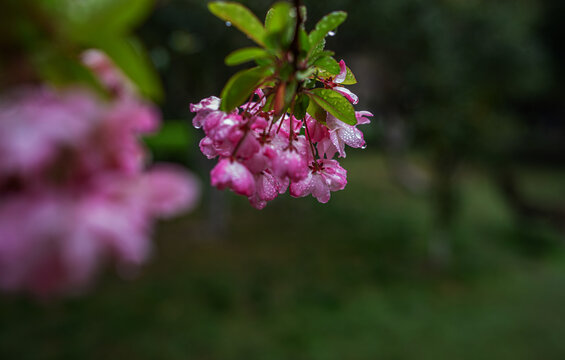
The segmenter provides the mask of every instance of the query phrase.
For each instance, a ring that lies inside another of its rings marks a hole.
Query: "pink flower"
[[[245,134],[242,128],[244,121],[242,115],[232,114],[226,114],[222,112],[213,112],[205,119],[203,127],[206,134],[212,141],[213,147],[218,154],[224,156],[231,156],[235,148],[244,135]]]
[[[346,184],[346,172],[333,158],[337,152],[341,157],[345,157],[345,145],[357,148],[365,146],[363,133],[357,129],[356,125],[368,123],[367,116],[373,116],[367,112],[356,112],[357,123],[355,126],[347,125],[328,113],[326,124],[319,123],[308,114],[302,119],[297,119],[289,112],[277,117],[271,105],[275,88],[269,88],[264,92],[259,87],[251,97],[251,99],[228,114],[218,110],[220,102],[217,98],[209,98],[191,106],[191,111],[196,113],[193,122],[196,128],[202,127],[206,136],[200,141],[200,149],[209,159],[220,155],[220,160],[212,172],[212,185],[221,189],[230,188],[237,193],[248,196],[250,203],[260,210],[270,201],[290,188],[291,195],[296,197],[311,194],[321,202],[328,202],[331,192],[343,189]],[[340,73],[334,78],[315,79],[328,89],[334,89],[355,104],[359,101],[357,96],[345,88],[338,85],[346,81],[348,70],[343,60],[340,63]]]
[[[252,132],[248,132],[243,139],[240,139],[241,143],[236,154],[238,159],[249,159],[253,157],[261,148],[261,146],[254,133]]]
[[[200,194],[200,185],[198,180],[191,174],[187,172],[182,168],[170,164],[166,165],[160,164],[155,166],[145,173],[140,182],[139,195],[143,197],[150,214],[157,217],[166,218],[173,216],[181,212],[191,211],[196,205]]]
[[[305,156],[292,147],[279,152],[277,157],[273,160],[272,167],[273,174],[281,179],[288,178],[292,181],[300,181],[307,175],[308,171],[307,160]]]
[[[236,193],[241,195],[250,196],[254,193],[254,178],[250,171],[242,164],[228,158],[223,158],[218,163],[211,171],[211,184],[219,189],[231,188]]]
[[[329,158],[333,157],[332,151],[338,150],[340,157],[346,157],[345,148],[345,144],[353,148],[363,148],[365,144],[363,133],[354,126],[345,123],[339,120],[329,113],[327,116],[326,124],[329,131],[329,137],[333,148],[326,143],[324,147],[324,153],[327,155],[331,155]],[[365,123],[369,122],[369,120],[359,114],[359,118]],[[373,115],[367,112],[362,112],[366,116],[371,116]]]
[[[122,267],[137,267],[149,257],[151,248],[150,235],[156,217],[169,217],[193,207],[197,199],[198,184],[191,175],[172,165],[159,165],[145,172],[145,149],[138,138],[139,134],[156,130],[159,116],[153,107],[130,94],[117,97],[111,101],[103,101],[86,90],[58,91],[47,88],[29,88],[5,96],[0,101],[0,196],[3,200],[0,204],[0,288],[13,291],[27,291],[39,295],[53,295],[83,290],[109,259]]]
[[[278,156],[278,152],[274,148],[270,146],[262,146],[260,150],[247,160],[243,161],[244,165],[254,174],[258,174],[266,170],[271,168],[273,160]]]
[[[218,156],[219,155],[212,139],[206,136],[202,138],[199,144],[199,147],[201,151],[208,159],[212,159]]]
[[[197,113],[193,119],[193,126],[196,128],[201,128],[210,114],[224,114],[218,110],[221,102],[220,98],[213,96],[202,100],[196,104],[190,104],[190,111]]]
[[[330,192],[333,191],[343,190],[347,183],[347,174],[346,170],[342,168],[336,160],[330,160],[324,159],[313,163],[311,170],[307,177],[300,182],[292,183],[290,185],[290,194],[294,197],[304,197],[310,194],[322,203],[327,203],[330,198]]]
[[[284,181],[274,176],[268,172],[263,172],[255,176],[255,191],[252,196],[249,197],[249,200],[252,205],[259,210],[264,208],[268,201],[272,201],[280,194],[284,193],[288,187],[288,180]]]
[[[329,139],[329,132],[328,128],[324,125],[320,123],[309,115],[307,114],[305,119],[307,128],[308,128],[308,132],[313,142],[317,143],[326,139]]]
[[[44,283],[46,288],[52,286],[48,283],[57,282],[60,277],[56,275],[53,281],[51,274],[59,272],[48,264],[55,264],[54,256],[57,252],[59,237],[64,224],[63,220],[66,215],[70,215],[61,201],[57,201],[57,194],[33,194],[29,193],[18,195],[4,195],[0,210],[0,287],[5,290],[19,290],[24,287],[30,288],[38,292]]]
[[[356,111],[355,113],[357,120],[357,125],[369,124],[370,122],[370,120],[366,117],[370,117],[374,116],[371,112],[367,111]]]
[[[99,50],[93,49],[89,49],[82,53],[82,61],[86,66],[92,70],[104,87],[110,91],[114,95],[118,97],[136,96],[136,90],[134,85],[127,77],[114,63],[106,54]]]
[[[104,110],[92,96],[84,91],[76,89],[62,96],[46,88],[24,88],[7,95],[0,100],[0,174],[26,174],[35,173],[49,166],[63,149],[76,147],[84,141],[91,131],[92,127],[100,123],[100,117],[104,114]]]

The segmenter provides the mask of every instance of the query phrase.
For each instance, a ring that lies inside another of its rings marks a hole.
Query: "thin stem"
[[[265,95],[265,93],[263,93],[263,95],[259,97],[259,100],[250,108],[252,109],[245,110],[249,112],[250,112],[254,110],[261,102],[261,101],[267,97],[265,96],[269,96],[267,95]]]
[[[307,124],[305,123],[306,134],[309,142],[312,154],[314,159],[318,159],[319,157],[317,150],[317,147],[315,151],[315,148],[311,139],[311,138]]]
[[[239,141],[235,148],[234,149],[231,156],[233,158],[235,158],[237,154],[237,152],[245,139],[250,130],[249,128],[246,128],[244,133],[242,137]]]
[[[281,114],[281,115],[277,121],[281,121],[278,128],[276,132],[278,134],[284,122],[284,114],[286,113]]]
[[[289,133],[289,148],[292,149],[293,147],[294,131],[293,124],[295,101],[294,98],[291,104],[291,113],[289,116],[289,126],[290,124]]]
[[[247,105],[245,112],[248,112],[249,110],[250,105],[252,100],[255,95],[255,91],[257,90],[254,90],[251,94],[248,100]]]
[[[269,135],[272,129],[272,127],[275,122],[276,121],[271,121],[270,125],[269,123],[269,128],[268,128],[267,132]]]

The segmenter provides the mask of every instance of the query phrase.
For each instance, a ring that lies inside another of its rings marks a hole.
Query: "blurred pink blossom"
[[[140,99],[129,86],[127,81],[102,54],[91,51],[84,59],[99,75],[103,84],[117,93],[111,101],[103,101],[95,94],[83,89],[56,90],[42,86],[18,89],[2,96],[0,100],[0,288],[12,291],[25,291],[42,296],[82,291],[89,285],[104,263],[111,262],[121,267],[137,267],[147,260],[151,252],[150,238],[155,219],[173,216],[194,207],[198,199],[199,184],[193,175],[175,165],[157,165],[147,169],[145,148],[139,138],[141,134],[156,131],[159,123],[159,114],[153,106]]]

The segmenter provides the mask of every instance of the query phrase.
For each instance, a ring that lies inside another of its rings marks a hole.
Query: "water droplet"
[[[329,33],[328,31],[328,36],[335,36],[336,34],[336,32],[334,31],[330,31]]]
[[[228,21],[226,21],[225,24],[227,27],[231,27],[232,25],[232,23]]]
[[[365,145],[362,146],[361,149],[366,149],[367,147],[366,143]]]

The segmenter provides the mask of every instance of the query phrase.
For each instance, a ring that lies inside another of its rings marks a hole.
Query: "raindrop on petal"
[[[367,147],[367,145],[365,144],[360,148],[362,149],[366,149]]]

